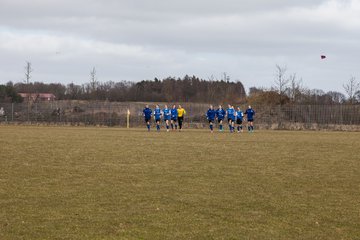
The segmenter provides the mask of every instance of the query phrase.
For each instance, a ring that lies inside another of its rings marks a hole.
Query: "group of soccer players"
[[[229,129],[231,133],[235,132],[235,123],[237,128],[237,132],[243,132],[243,124],[244,114],[247,115],[248,127],[249,132],[254,132],[254,124],[253,126],[255,112],[250,105],[244,113],[239,106],[236,110],[233,106],[229,104],[226,112],[221,105],[215,110],[212,104],[210,106],[206,113],[207,120],[209,121],[209,126],[211,133],[213,133],[215,121],[217,119],[219,126],[219,131],[223,131],[223,122],[226,116],[227,117]],[[150,123],[152,115],[154,116],[157,131],[160,131],[161,118],[163,117],[166,125],[166,130],[169,131],[171,126],[171,130],[177,130],[179,125],[179,131],[182,131],[184,116],[186,113],[185,109],[179,104],[177,108],[175,104],[170,110],[166,104],[163,110],[159,109],[161,108],[157,104],[153,112],[149,107],[149,105],[146,105],[143,111],[143,113],[148,131],[150,131]]]
[[[163,110],[159,109],[161,108],[157,104],[153,112],[148,105],[146,105],[143,111],[143,113],[147,127],[148,131],[150,131],[150,123],[152,115],[154,115],[154,118],[156,123],[156,127],[157,131],[160,131],[160,125],[162,116],[163,117],[166,124],[166,128],[168,132],[170,129],[170,125],[172,130],[176,130],[179,125],[179,131],[181,131],[183,126],[184,114],[185,116],[186,112],[184,108],[183,109],[181,105],[178,105],[178,109],[175,104],[170,110],[167,105],[165,105]]]
[[[243,131],[243,124],[244,114],[247,115],[248,127],[248,131],[253,133],[254,129],[254,125],[253,125],[255,113],[255,112],[250,105],[244,113],[239,106],[235,111],[235,107],[229,104],[227,109],[226,112],[220,104],[219,107],[216,111],[212,105],[211,105],[206,114],[207,119],[209,122],[209,127],[212,134],[213,130],[213,126],[215,122],[215,118],[216,119],[218,120],[219,128],[220,131],[223,131],[223,122],[226,116],[228,121],[229,130],[231,133],[235,132],[235,123],[237,126],[237,132],[239,133]]]

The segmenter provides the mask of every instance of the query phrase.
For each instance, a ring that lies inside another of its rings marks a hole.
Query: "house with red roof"
[[[29,100],[34,102],[37,101],[54,101],[56,98],[54,94],[50,93],[19,93],[19,95],[25,100],[23,101],[27,101]]]

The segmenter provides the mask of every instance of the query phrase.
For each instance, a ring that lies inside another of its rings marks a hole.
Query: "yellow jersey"
[[[177,108],[178,116],[179,117],[183,117],[184,114],[185,116],[186,112],[184,108],[179,108],[178,110]]]

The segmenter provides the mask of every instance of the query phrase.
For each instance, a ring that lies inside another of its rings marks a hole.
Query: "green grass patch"
[[[0,126],[0,239],[360,239],[360,133],[324,132],[261,131],[253,133],[232,134],[225,132],[212,134],[204,130],[186,130],[182,132],[147,132],[143,129],[59,127],[34,127]]]

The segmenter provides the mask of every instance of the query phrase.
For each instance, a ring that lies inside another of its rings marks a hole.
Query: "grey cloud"
[[[324,86],[324,81],[328,78],[333,78],[330,85],[334,88],[341,88],[340,77],[359,74],[351,56],[360,52],[359,44],[360,20],[354,12],[359,9],[349,10],[347,6],[358,3],[354,1],[299,1],[265,0],[250,1],[228,0],[223,1],[187,0],[118,1],[114,0],[103,1],[87,0],[70,1],[40,0],[27,1],[15,0],[0,0],[0,37],[5,35],[0,41],[0,63],[4,66],[18,62],[20,68],[25,58],[32,57],[45,73],[43,78],[60,79],[82,78],[77,81],[84,81],[81,72],[93,65],[97,65],[103,69],[104,78],[138,80],[163,75],[200,74],[203,78],[225,71],[249,85],[271,85],[275,63],[286,64],[300,75],[306,76],[308,83],[315,87]],[[16,40],[12,49],[6,48],[9,44],[2,42],[12,38],[6,37],[9,32],[14,34],[15,38],[31,39],[26,42]],[[318,61],[319,54],[330,54],[326,71],[322,69],[325,64]],[[8,67],[12,70],[0,69],[6,78],[14,79],[12,72],[16,72],[16,68]],[[69,68],[64,78],[55,74],[57,68],[62,69]],[[16,51],[17,45],[27,45],[34,50]],[[345,10],[352,16],[338,15],[333,9]],[[61,48],[62,56],[48,57],[51,52],[57,51]],[[312,81],[313,76],[325,79]],[[36,45],[37,40],[43,44],[42,48]]]

